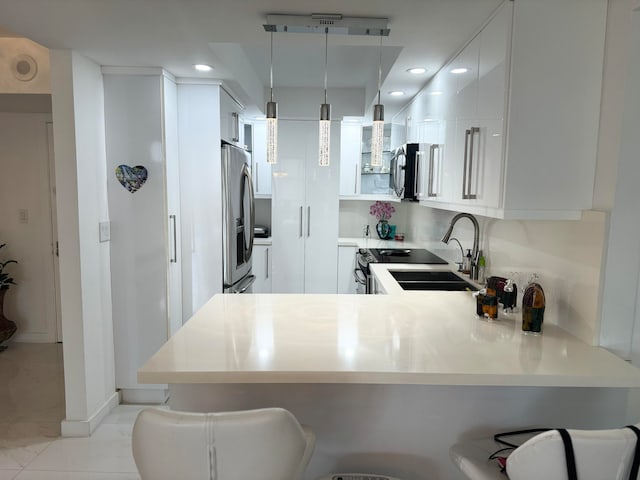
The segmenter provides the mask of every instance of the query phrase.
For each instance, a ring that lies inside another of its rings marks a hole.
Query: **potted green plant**
[[[14,335],[17,329],[16,323],[8,319],[4,315],[4,298],[6,293],[12,285],[16,285],[14,280],[5,270],[6,266],[12,264],[12,263],[17,264],[17,260],[6,260],[4,261],[0,261],[0,351],[4,350],[8,347],[1,345],[3,343]],[[6,244],[0,244],[0,250],[6,246]]]

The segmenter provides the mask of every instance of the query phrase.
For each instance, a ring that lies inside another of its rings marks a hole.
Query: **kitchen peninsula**
[[[475,301],[469,292],[414,292],[389,295],[216,295],[183,326],[137,373],[140,383],[167,383],[170,387],[170,406],[177,410],[214,411],[277,406],[285,407],[316,432],[318,443],[305,478],[312,479],[331,471],[367,471],[418,480],[459,478],[448,458],[447,449],[457,441],[507,429],[535,425],[599,428],[620,425],[636,420],[627,418],[630,389],[640,388],[640,371],[602,348],[589,346],[554,325],[546,324],[542,336],[522,335],[516,315],[489,322],[475,318]]]

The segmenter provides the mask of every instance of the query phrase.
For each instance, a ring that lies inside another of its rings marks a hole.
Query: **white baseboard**
[[[147,404],[145,405],[163,404],[167,402],[168,396],[168,388],[157,388],[135,389],[130,389],[124,388],[120,390],[121,396],[121,402],[127,404]]]
[[[89,437],[102,421],[120,402],[120,396],[119,392],[114,392],[103,404],[97,411],[86,420],[63,420],[61,423],[61,435],[64,437]]]

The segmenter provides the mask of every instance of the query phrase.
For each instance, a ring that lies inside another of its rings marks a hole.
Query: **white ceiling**
[[[268,82],[269,35],[262,27],[269,13],[293,14],[338,13],[348,16],[385,17],[389,19],[390,36],[383,39],[383,75],[382,100],[389,116],[408,102],[436,71],[474,35],[502,0],[165,0],[0,0],[0,35],[8,35],[7,30],[29,38],[49,48],[77,50],[102,65],[141,66],[161,66],[177,76],[219,78],[228,82],[245,103],[261,105]],[[329,87],[366,88],[367,108],[372,103],[377,85],[379,37],[329,35]],[[322,87],[324,76],[324,35],[312,34],[276,33],[274,37],[274,86]],[[213,72],[205,74],[195,72],[191,66],[196,63],[206,63],[216,67]],[[414,65],[428,68],[427,75],[409,75],[406,70]],[[399,99],[387,96],[390,90],[404,90],[407,95]]]

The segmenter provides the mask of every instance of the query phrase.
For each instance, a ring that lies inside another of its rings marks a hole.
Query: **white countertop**
[[[640,371],[602,348],[589,346],[556,326],[546,324],[541,336],[524,335],[520,330],[519,316],[502,317],[490,323],[475,316],[475,300],[469,292],[420,292],[420,294],[370,295],[216,295],[179,330],[137,373],[140,383],[358,383],[379,384],[640,387]]]
[[[352,246],[362,248],[424,248],[423,246],[414,242],[407,241],[385,240],[381,240],[376,236],[374,231],[374,235],[367,238],[361,237],[342,237],[338,238],[338,246]]]

